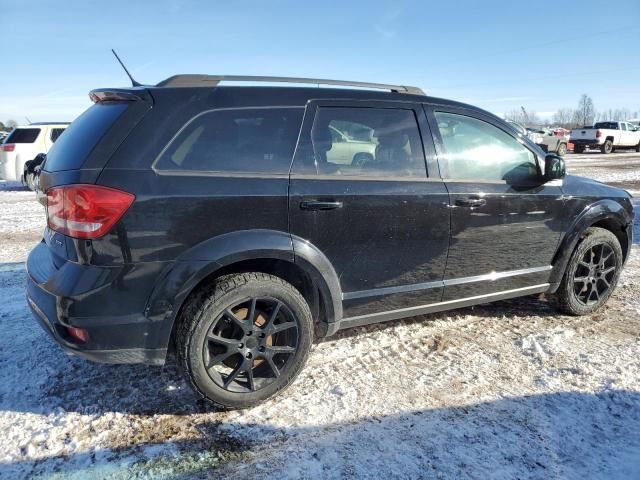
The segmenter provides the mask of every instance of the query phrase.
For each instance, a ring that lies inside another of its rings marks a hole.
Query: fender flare
[[[591,204],[580,213],[574,220],[559,244],[552,262],[553,268],[549,280],[552,285],[551,291],[552,293],[558,288],[563,276],[568,262],[576,246],[586,230],[592,225],[603,220],[612,220],[620,224],[621,228],[624,228],[632,222],[628,213],[621,204],[609,199],[604,199],[592,204]]]
[[[280,260],[292,263],[302,269],[320,291],[327,323],[335,325],[342,315],[341,289],[338,278],[328,259],[312,244],[288,233],[274,230],[256,229],[238,231],[221,235],[204,241],[185,252],[165,268],[155,285],[147,301],[145,316],[156,325],[150,335],[149,343],[161,348],[167,347],[176,317],[188,296],[201,281],[222,268],[238,262],[247,260],[266,259]]]

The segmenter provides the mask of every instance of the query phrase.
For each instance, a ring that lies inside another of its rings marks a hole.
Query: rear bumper
[[[142,363],[159,365],[164,364],[168,343],[160,340],[159,331],[162,325],[149,319],[141,312],[115,315],[109,312],[115,309],[105,303],[105,297],[122,309],[121,305],[125,299],[113,294],[113,289],[125,282],[126,269],[83,265],[67,262],[61,268],[55,268],[48,247],[42,242],[30,253],[27,263],[27,277],[26,294],[28,304],[34,316],[43,328],[56,342],[70,354],[81,356],[93,361],[107,363]],[[85,343],[80,343],[68,334],[66,327],[82,328],[88,332],[89,340]]]
[[[574,146],[580,146],[590,148],[600,148],[602,144],[602,143],[597,140],[591,139],[578,139],[574,140],[570,140],[570,142],[574,144]]]
[[[5,159],[4,160],[0,158],[0,180],[11,181],[15,181],[19,180],[17,177],[13,164]]]

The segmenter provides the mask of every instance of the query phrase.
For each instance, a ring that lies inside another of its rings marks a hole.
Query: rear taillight
[[[15,149],[15,144],[3,144],[2,146],[2,150],[6,152],[13,152]]]
[[[599,130],[597,130],[596,133],[596,138],[600,138],[602,136],[602,132]]]
[[[129,193],[107,187],[92,185],[68,185],[47,189],[47,221],[50,229],[72,237],[84,239],[94,239],[103,236],[114,226],[134,201],[135,196]]]
[[[89,334],[87,330],[82,328],[70,327],[66,326],[65,329],[67,333],[75,343],[87,343],[89,340]]]

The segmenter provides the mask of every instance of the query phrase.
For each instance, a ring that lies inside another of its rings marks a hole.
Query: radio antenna
[[[143,86],[142,85],[134,79],[126,67],[117,54],[114,49],[111,49],[112,52],[117,60],[124,70],[127,75],[130,79],[133,87]]]

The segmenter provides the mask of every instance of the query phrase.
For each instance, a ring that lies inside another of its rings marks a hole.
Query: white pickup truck
[[[603,153],[607,154],[612,152],[617,148],[635,148],[636,152],[640,152],[640,130],[634,125],[628,122],[598,122],[592,127],[586,127],[574,129],[571,132],[569,141],[574,144],[574,153],[582,153],[587,148],[598,148]]]

